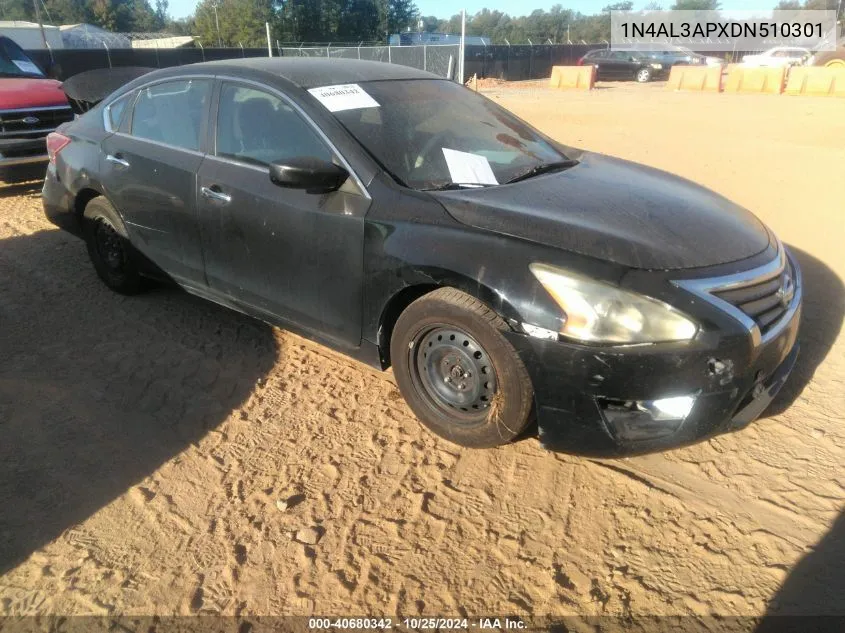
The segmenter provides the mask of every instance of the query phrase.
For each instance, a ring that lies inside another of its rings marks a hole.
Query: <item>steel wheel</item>
[[[509,330],[508,324],[486,304],[458,289],[443,287],[424,295],[406,307],[399,317],[391,333],[390,356],[397,385],[409,406],[424,425],[440,436],[459,445],[476,448],[497,446],[515,439],[529,424],[534,398],[532,384],[521,358],[505,335]]]
[[[88,253],[98,275],[111,289],[124,294],[135,294],[141,290],[141,278],[134,252],[119,215],[105,197],[101,196],[90,200],[83,213],[83,227]]]
[[[120,277],[124,274],[127,261],[127,255],[124,247],[122,238],[107,219],[100,217],[96,223],[95,232],[95,244],[98,255],[110,274],[116,277]]]
[[[420,331],[409,348],[409,365],[412,380],[418,391],[430,405],[454,417],[457,423],[470,425],[485,421],[497,386],[496,374],[488,353],[474,337],[459,328],[439,324]]]

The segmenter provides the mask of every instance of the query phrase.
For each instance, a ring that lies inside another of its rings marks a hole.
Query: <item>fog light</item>
[[[695,401],[695,398],[691,396],[680,396],[650,401],[637,402],[640,406],[658,411],[662,416],[671,419],[685,419],[690,412]]]
[[[627,441],[655,439],[670,435],[678,430],[691,411],[695,401],[695,396],[681,396],[655,400],[627,401],[603,398],[597,398],[597,402],[611,432],[616,439]]]

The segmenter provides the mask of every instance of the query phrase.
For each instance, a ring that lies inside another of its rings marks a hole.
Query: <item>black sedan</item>
[[[143,290],[149,277],[171,279],[191,293],[310,337],[376,368],[392,368],[401,391],[416,416],[433,431],[464,446],[488,447],[515,439],[536,419],[542,443],[548,448],[580,453],[615,454],[663,449],[745,425],[761,414],[785,380],[795,360],[802,291],[799,268],[779,240],[752,213],[689,181],[637,164],[560,145],[484,97],[453,82],[403,66],[343,60],[265,59],[207,63],[155,71],[130,82],[50,138],[50,161],[43,192],[45,213],[54,223],[84,236],[96,273],[115,291],[129,295]]]
[[[589,52],[577,61],[577,65],[591,65],[596,67],[596,80],[635,80],[641,83],[646,83],[653,80],[666,78],[671,70],[671,65],[635,52],[627,51],[617,51],[606,49],[602,49]]]

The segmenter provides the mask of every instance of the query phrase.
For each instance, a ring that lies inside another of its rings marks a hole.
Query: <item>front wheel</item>
[[[845,47],[840,46],[836,50],[817,53],[813,61],[813,65],[818,66],[822,66],[832,68],[845,68]]]
[[[391,357],[397,383],[407,403],[420,420],[433,432],[459,445],[479,448],[496,446],[511,441],[524,431],[530,420],[533,398],[533,388],[524,364],[502,333],[508,329],[507,324],[491,309],[471,296],[452,288],[442,288],[426,295],[411,304],[398,318],[391,340]]]
[[[637,71],[636,76],[636,80],[640,83],[646,83],[650,81],[652,76],[650,69],[646,68],[642,68]]]

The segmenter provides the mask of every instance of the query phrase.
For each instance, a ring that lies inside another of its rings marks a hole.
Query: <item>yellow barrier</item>
[[[792,67],[789,72],[785,93],[791,95],[836,96],[845,97],[845,67]]]
[[[786,68],[750,68],[739,66],[730,71],[724,88],[725,92],[740,93],[775,94],[781,94],[783,91],[786,72]]]
[[[550,87],[562,89],[578,89],[589,90],[594,87],[595,79],[595,66],[553,66],[550,82]]]
[[[722,70],[720,66],[701,66],[675,65],[671,69],[669,78],[667,84],[667,89],[678,91],[679,90],[690,91],[721,92],[721,80]]]

